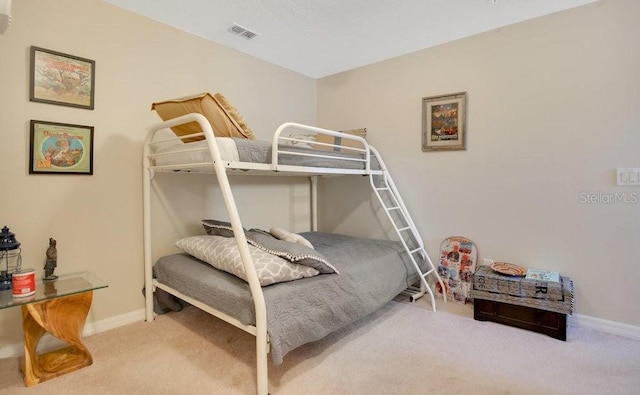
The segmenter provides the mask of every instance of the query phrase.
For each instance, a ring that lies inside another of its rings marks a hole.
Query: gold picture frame
[[[453,150],[466,150],[466,92],[459,92],[452,94],[428,97],[423,98],[422,111],[422,151],[428,151]]]
[[[31,51],[30,82],[30,101],[61,105],[94,110],[95,84],[95,61],[38,47],[32,46]]]

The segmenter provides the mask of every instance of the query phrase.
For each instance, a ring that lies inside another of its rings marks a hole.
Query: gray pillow
[[[226,237],[234,237],[233,229],[229,222],[219,221],[210,219],[206,219],[201,221],[201,225],[202,224],[207,234],[212,235],[216,235]]]
[[[218,236],[200,235],[181,239],[176,242],[176,246],[195,258],[208,263],[217,269],[225,271],[247,281],[242,259],[239,253],[236,239]],[[318,271],[311,267],[299,265],[249,245],[249,250],[261,287],[280,282],[289,281],[319,275]]]
[[[280,240],[268,232],[258,229],[252,229],[248,231],[243,229],[248,243],[253,246],[263,251],[285,259],[291,262],[307,266],[315,269],[324,274],[334,273],[339,274],[338,270],[321,254],[315,250],[302,244]],[[207,219],[200,221],[204,227],[207,234],[228,237],[234,237],[233,230],[229,222]]]
[[[338,270],[321,254],[315,250],[304,245],[290,242],[278,239],[271,234],[263,230],[257,229],[252,229],[245,232],[248,243],[264,251],[296,263],[311,267],[324,274],[333,273],[339,274]]]

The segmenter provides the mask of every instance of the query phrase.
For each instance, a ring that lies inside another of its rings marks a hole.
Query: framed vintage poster
[[[88,126],[31,120],[29,174],[76,174],[93,175],[93,149],[94,127]]]
[[[31,51],[30,86],[30,101],[69,106],[94,110],[95,82],[95,61],[45,49],[32,46]]]
[[[453,94],[429,97],[423,98],[422,133],[422,151],[448,150],[466,150],[466,92],[461,92]]]

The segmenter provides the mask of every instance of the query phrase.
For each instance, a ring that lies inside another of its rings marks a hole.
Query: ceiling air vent
[[[248,29],[237,24],[235,24],[233,25],[226,30],[229,31],[229,32],[248,40],[255,38],[259,34],[255,32]]]

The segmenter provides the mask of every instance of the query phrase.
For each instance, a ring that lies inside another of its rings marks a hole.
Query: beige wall
[[[442,238],[456,234],[468,236],[478,244],[481,256],[561,271],[576,281],[576,312],[640,326],[640,311],[637,302],[640,203],[582,204],[580,194],[640,193],[640,188],[614,186],[614,168],[639,166],[637,154],[640,98],[638,91],[640,56],[637,40],[640,28],[634,20],[640,12],[640,5],[633,0],[605,1],[534,20],[316,81],[140,17],[97,0],[22,0],[13,2],[13,23],[0,40],[0,182],[0,226],[7,224],[22,243],[25,266],[41,270],[49,236],[59,242],[59,274],[89,270],[108,283],[110,288],[96,292],[88,322],[103,321],[142,309],[142,254],[141,151],[146,129],[159,119],[149,110],[151,102],[203,91],[222,92],[238,107],[259,138],[266,139],[282,121],[316,123],[316,107],[321,126],[344,128],[368,127],[371,142],[380,149],[424,237],[430,254],[435,258]],[[93,111],[28,102],[29,47],[33,45],[96,60],[96,107]],[[204,176],[164,176],[154,190],[154,255],[173,250],[170,246],[177,237],[201,231],[196,222],[203,216],[224,217],[214,185]],[[55,176],[27,175],[30,119],[95,125],[94,176]],[[302,231],[307,226],[307,185],[301,180],[291,185],[242,177],[233,180],[243,219],[247,226],[279,225]],[[421,97],[460,91],[468,91],[468,151],[423,153],[420,149]],[[354,180],[362,185],[352,194],[341,193],[353,177],[324,182],[323,229],[382,237],[388,229],[384,221],[371,221],[371,210],[377,210],[363,177]],[[0,347],[20,341],[19,308],[0,311]],[[269,210],[255,204],[256,195],[267,199]]]
[[[97,0],[22,0],[13,2],[13,21],[6,33],[0,36],[0,175],[0,226],[8,225],[22,244],[24,264],[41,272],[49,236],[58,240],[58,274],[89,270],[109,284],[109,288],[95,293],[88,323],[106,320],[141,309],[143,304],[141,151],[147,128],[160,119],[149,109],[152,102],[206,91],[223,93],[240,111],[259,138],[267,139],[281,122],[294,121],[313,124],[316,120],[316,81],[144,18]],[[96,96],[94,111],[28,101],[29,49],[31,45],[96,60]],[[31,119],[95,126],[94,176],[28,175],[29,123]],[[166,176],[154,191],[156,218],[155,226],[156,254],[172,250],[171,244],[179,236],[202,231],[196,222],[204,216],[225,217],[220,200],[208,178],[195,176],[177,181],[176,176]],[[246,227],[278,225],[294,229],[308,223],[304,198],[308,193],[307,181],[284,186],[268,180],[253,184],[246,178],[237,179],[242,218],[251,218]],[[20,309],[0,310],[0,347],[20,341]],[[255,205],[256,189],[271,203],[269,210]],[[205,198],[213,198],[214,203],[205,203]]]
[[[640,269],[640,188],[615,186],[615,168],[640,166],[640,45],[639,2],[632,0],[606,0],[500,29],[319,80],[318,91],[318,119],[321,126],[337,128],[368,127],[370,142],[380,150],[427,244],[428,253],[437,260],[440,242],[450,235],[465,235],[477,243],[481,257],[559,271],[575,279],[576,313],[640,326]],[[421,98],[461,91],[468,92],[468,140],[466,152],[421,152]],[[325,201],[321,226],[343,232],[382,236],[385,224],[371,223],[370,212],[378,207],[370,202],[360,203],[351,192],[338,197],[347,180],[332,180],[324,183],[333,197]],[[359,197],[370,195],[364,179]],[[624,200],[607,203],[607,199],[616,193]],[[584,204],[585,194],[600,202]],[[331,206],[339,206],[340,210],[327,210]]]

